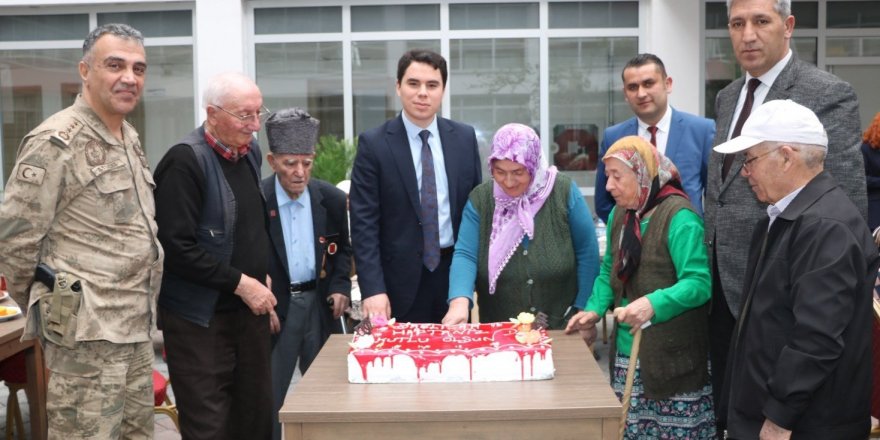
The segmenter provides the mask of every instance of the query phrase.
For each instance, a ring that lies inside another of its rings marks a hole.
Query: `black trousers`
[[[392,301],[392,315],[400,322],[433,323],[440,323],[448,310],[448,303],[449,277],[452,258],[451,252],[441,256],[440,263],[432,273],[423,264],[421,268],[422,272],[416,298],[408,311],[398,314],[394,309],[394,305]]]
[[[268,315],[256,316],[248,309],[217,313],[206,328],[185,319],[160,306],[168,368],[179,414],[181,437],[185,439],[228,440],[249,439],[270,439],[272,434],[272,401],[270,363],[270,336]]]
[[[712,371],[711,378],[713,390],[713,399],[719,436],[727,426],[727,403],[724,399],[725,394],[723,390],[725,381],[728,356],[732,334],[736,324],[736,320],[731,312],[722,289],[716,264],[717,258],[713,258],[712,272],[712,305],[709,318],[709,328],[710,358]]]

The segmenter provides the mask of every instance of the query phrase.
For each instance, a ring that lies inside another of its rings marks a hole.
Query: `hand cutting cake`
[[[521,315],[510,322],[454,325],[401,323],[381,320],[361,326],[351,342],[348,357],[349,382],[356,383],[470,382],[535,380],[552,379],[555,371],[552,358],[551,340],[544,329],[525,328],[523,324],[535,322],[533,317]]]

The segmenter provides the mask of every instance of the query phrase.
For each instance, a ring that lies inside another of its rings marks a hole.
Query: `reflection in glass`
[[[827,10],[827,26],[831,29],[876,28],[880,27],[880,1],[836,1],[829,2]]]
[[[419,40],[401,41],[373,41],[352,43],[352,64],[354,115],[354,132],[355,136],[396,116],[402,108],[396,94],[397,64],[400,57],[405,51],[416,48],[430,49],[440,53],[440,42],[436,40]]]
[[[451,118],[475,126],[481,156],[484,160],[489,154],[491,140],[496,130],[506,123],[517,122],[539,129],[540,102],[538,78],[539,48],[538,38],[530,39],[488,39],[450,40],[450,68]]]
[[[76,70],[77,64],[81,58],[82,49],[47,49],[43,50],[0,50],[0,122],[2,122],[3,168],[3,177],[8,179],[15,160],[17,149],[23,137],[46,118],[72,103],[80,88],[80,78]]]
[[[0,118],[3,124],[3,158],[4,176],[8,176],[14,163],[16,151],[22,138],[46,118],[72,104],[80,91],[81,81],[77,71],[77,65],[81,57],[81,49],[47,49],[43,50],[0,50]],[[191,46],[160,46],[145,48],[148,62],[148,74],[140,104],[126,118],[136,128],[151,165],[155,165],[169,147],[194,127],[193,84],[193,52]]]
[[[87,14],[68,14],[66,15],[14,15],[6,16],[0,15],[0,41],[32,41],[75,40],[82,41],[89,31],[89,18]]]
[[[342,22],[341,7],[308,7],[286,8],[255,8],[254,13],[254,32],[258,35],[270,34],[299,33],[334,33],[342,31]]]
[[[331,134],[341,138],[344,134],[342,61],[342,42],[308,42],[306,43],[283,43],[259,44],[255,45],[256,71],[256,81],[262,91],[265,106],[275,111],[295,106],[303,108],[313,116],[321,121],[319,135]]]
[[[101,13],[97,14],[98,24],[101,25],[109,23],[125,23],[139,30],[146,37],[159,37],[192,36],[192,18],[190,10],[178,10],[176,11],[125,12],[117,13]]]
[[[539,27],[539,12],[538,3],[499,3],[495,4],[483,3],[475,3],[473,4],[449,4],[449,13],[450,29],[455,30],[484,29],[534,29]]]
[[[148,65],[146,80],[141,102],[127,119],[134,124],[140,135],[141,142],[144,147],[151,166],[155,166],[169,148],[192,130],[197,122],[193,96],[194,85],[193,46],[185,46],[170,46],[146,47],[146,53]]]
[[[598,160],[598,145],[605,128],[630,118],[632,114],[623,98],[621,72],[627,61],[638,53],[638,40],[634,37],[614,38],[569,38],[549,39],[549,72],[550,93],[549,111],[551,134],[550,144],[551,162],[562,170],[575,171],[594,171]]]
[[[399,31],[440,30],[440,7],[438,3],[428,5],[392,5],[370,6],[351,6],[351,24],[353,32],[372,31]]]
[[[617,28],[638,27],[638,1],[623,2],[619,1],[611,2],[550,2],[549,7],[549,28]]]

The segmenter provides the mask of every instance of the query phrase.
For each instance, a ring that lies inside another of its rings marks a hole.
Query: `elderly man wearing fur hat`
[[[272,114],[265,124],[269,146],[268,162],[275,174],[262,181],[270,223],[270,233],[273,249],[269,273],[272,280],[272,289],[278,301],[276,311],[281,323],[281,332],[275,337],[271,360],[274,407],[274,439],[281,439],[281,429],[277,418],[298,360],[301,372],[305,373],[329,335],[332,321],[340,317],[349,304],[351,251],[347,218],[347,195],[326,181],[311,178],[319,126],[319,121],[302,109],[292,108]]]

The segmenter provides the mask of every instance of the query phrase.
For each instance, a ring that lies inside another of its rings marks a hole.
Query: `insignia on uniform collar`
[[[337,251],[337,245],[335,242],[331,242],[327,247],[327,251],[329,255],[334,255]]]
[[[19,181],[37,185],[41,185],[45,176],[45,169],[32,165],[21,163],[19,166],[16,176]]]
[[[103,165],[106,161],[106,154],[105,150],[103,146],[99,141],[95,140],[91,140],[86,144],[85,149],[85,154],[88,164],[91,166]]]

